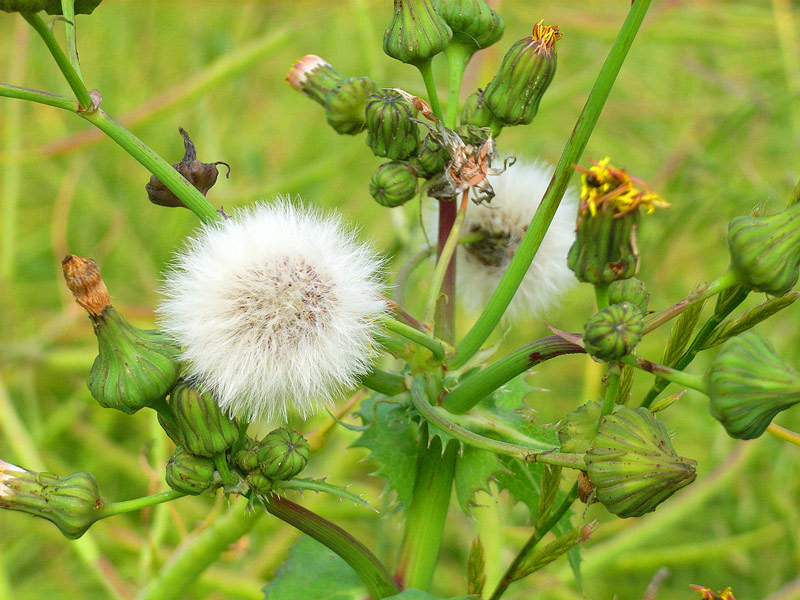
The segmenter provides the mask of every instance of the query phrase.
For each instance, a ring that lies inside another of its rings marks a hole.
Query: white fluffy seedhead
[[[491,202],[468,208],[463,228],[464,233],[478,233],[484,235],[484,240],[471,244],[460,245],[458,252],[457,283],[458,296],[469,310],[481,311],[495,290],[530,223],[552,177],[552,167],[544,163],[518,161],[501,174],[488,176],[496,195]],[[559,298],[576,280],[567,265],[567,255],[575,236],[574,232],[578,198],[571,189],[566,194],[530,267],[506,313],[507,321],[519,321],[539,316]]]
[[[283,420],[291,413],[307,416],[328,405],[339,391],[356,384],[359,376],[367,372],[376,320],[385,308],[379,298],[381,261],[334,217],[325,216],[282,199],[272,204],[263,203],[236,213],[233,218],[204,228],[178,257],[166,277],[163,288],[166,299],[159,308],[162,326],[183,346],[190,377],[212,392],[227,413],[249,419]]]

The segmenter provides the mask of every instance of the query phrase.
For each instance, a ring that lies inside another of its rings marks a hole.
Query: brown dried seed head
[[[62,261],[62,268],[67,286],[73,294],[77,302],[93,316],[99,316],[110,303],[110,297],[106,286],[102,279],[98,265],[90,258],[84,258],[73,255],[67,255]]]

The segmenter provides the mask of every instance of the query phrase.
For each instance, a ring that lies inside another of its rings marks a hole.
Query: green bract
[[[378,88],[375,83],[367,77],[355,77],[344,80],[333,88],[325,97],[324,104],[327,122],[340,134],[353,135],[360,133],[366,127],[365,116],[365,106],[367,98]]]
[[[445,21],[434,8],[430,0],[394,0],[394,12],[392,20],[384,35],[383,44],[384,52],[389,56],[402,62],[414,65],[420,65],[428,61],[435,55],[441,52],[446,48],[453,36],[453,32]]]
[[[612,361],[617,360],[630,353],[640,340],[643,328],[641,311],[634,305],[628,301],[608,306],[589,318],[584,326],[583,339],[587,353],[594,358],[603,361]]]
[[[782,361],[776,354],[771,344],[752,332],[745,332],[725,342],[706,375],[711,414],[723,425],[729,436],[740,439],[752,439],[760,436],[778,413],[800,402],[800,373]]]
[[[638,278],[632,277],[631,278],[613,281],[608,287],[609,304],[617,304],[623,302],[629,302],[635,305],[641,312],[643,316],[647,313],[649,294],[645,283]]]
[[[417,176],[406,163],[393,161],[382,165],[375,171],[370,180],[369,185],[370,194],[379,204],[389,207],[397,207],[412,199],[417,193]]]
[[[580,281],[602,285],[617,280],[629,278],[637,273],[639,262],[639,256],[636,238],[640,212],[636,210],[615,217],[615,210],[611,205],[598,208],[596,215],[584,214],[579,219],[575,240],[568,254],[568,265]]]
[[[498,136],[503,126],[503,122],[494,115],[489,109],[486,104],[483,91],[477,91],[470,95],[467,99],[463,107],[461,115],[461,123],[472,125],[483,128],[487,127],[491,128],[493,136]]]
[[[211,487],[214,481],[214,463],[208,458],[195,455],[178,446],[173,452],[167,464],[165,478],[166,482],[173,489],[191,495],[198,495]]]
[[[585,458],[589,480],[593,484],[598,500],[612,513],[624,518],[640,516],[656,509],[659,504],[678,490],[695,480],[696,461],[676,455],[665,427],[645,408],[631,409],[620,406],[616,412],[603,418],[598,432]]]

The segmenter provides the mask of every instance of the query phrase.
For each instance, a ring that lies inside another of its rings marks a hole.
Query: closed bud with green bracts
[[[286,80],[292,88],[303,93],[319,104],[324,106],[327,95],[337,86],[347,79],[336,71],[328,62],[316,55],[306,55],[294,63],[287,76]]]
[[[252,490],[258,493],[264,493],[270,491],[273,485],[273,481],[258,471],[255,471],[248,474],[245,480]]]
[[[424,64],[446,48],[453,36],[453,32],[442,17],[438,14],[430,0],[394,0],[394,12],[392,20],[384,35],[383,50],[389,56],[404,63],[415,65]]]
[[[38,473],[26,470],[0,460],[0,508],[25,512],[34,516],[49,520],[57,526],[64,536],[70,539],[76,539],[82,536],[96,520],[97,510],[103,505],[95,477],[89,473],[81,472],[62,477],[47,473]]]
[[[405,97],[398,91],[387,88],[376,91],[368,98],[365,110],[368,134],[367,143],[376,156],[385,157],[396,160],[404,160],[413,154],[419,141],[418,125],[412,120],[416,115],[416,111]]]
[[[638,270],[639,262],[639,255],[637,243],[637,232],[639,221],[639,212],[635,210],[618,216],[611,206],[603,206],[593,215],[586,214],[581,216],[577,225],[576,238],[568,254],[568,265],[578,280],[596,285],[604,285],[616,280],[626,279],[634,276]]]
[[[298,432],[282,427],[271,431],[261,442],[262,446],[258,456],[262,474],[272,480],[289,480],[299,474],[305,467],[309,458],[309,445],[303,436]]]
[[[327,121],[337,133],[348,135],[355,135],[363,131],[366,125],[365,116],[365,106],[367,98],[377,89],[376,85],[369,77],[353,77],[345,80],[338,84],[326,95],[324,104]]]
[[[246,437],[242,446],[233,457],[233,463],[244,472],[248,473],[257,469],[259,465],[258,456],[261,446],[258,442],[248,437]]]
[[[504,30],[504,20],[483,0],[434,0],[433,3],[436,10],[447,23],[453,31],[453,43],[463,44],[474,51],[486,48],[495,43],[502,37]]]
[[[782,361],[776,354],[771,344],[752,332],[745,332],[724,343],[706,375],[707,391],[710,398],[711,415],[720,422],[731,437],[739,439],[752,439],[760,436],[778,413],[800,402],[800,373]]]
[[[778,296],[785,294],[792,289],[797,282],[800,271],[800,204],[795,204],[777,214],[764,217],[737,217],[731,220],[728,229],[728,243],[731,256],[731,267],[739,276],[743,283],[755,290]]]
[[[587,320],[584,326],[583,340],[587,353],[593,358],[599,361],[615,361],[630,353],[638,343],[641,338],[643,327],[641,310],[633,304],[629,302],[615,303],[601,310]]]
[[[604,417],[590,449],[585,456],[588,476],[598,500],[612,513],[624,518],[640,516],[656,509],[658,505],[678,490],[692,482],[696,476],[696,461],[676,455],[665,427],[645,408],[632,409],[620,406],[614,414]]]
[[[484,91],[478,90],[467,98],[461,113],[461,123],[471,125],[482,128],[491,128],[493,137],[497,137],[502,129],[504,123],[496,117],[487,107],[484,98]]]
[[[373,174],[369,183],[369,190],[372,197],[380,204],[387,207],[395,207],[400,206],[413,198],[417,191],[417,176],[407,163],[393,161],[381,165]]]
[[[165,478],[168,485],[174,490],[191,495],[198,495],[214,486],[214,464],[210,458],[194,455],[178,445],[173,452],[167,464]]]
[[[544,25],[540,22],[534,26],[531,36],[516,42],[506,54],[498,72],[487,87],[485,93],[485,102],[492,113],[506,125],[530,124],[538,109],[539,103],[555,74],[557,62],[555,48],[556,41],[561,37],[557,27]]]
[[[123,319],[110,304],[109,295],[96,264],[92,259],[69,255],[62,260],[62,268],[66,283],[78,303],[88,311],[98,340],[98,354],[90,370],[88,386],[93,397],[104,407],[115,408],[129,414],[163,399],[178,379],[180,348],[166,335],[159,331],[138,329]]]
[[[175,442],[193,454],[205,457],[211,457],[230,448],[238,437],[238,428],[236,422],[223,414],[212,394],[185,382],[179,382],[170,393],[167,403],[175,418]]]
[[[425,136],[420,142],[415,152],[415,156],[411,157],[409,161],[412,165],[417,176],[427,179],[443,173],[445,165],[450,159],[449,152],[439,143],[429,136]]]
[[[646,315],[648,307],[649,294],[645,283],[637,278],[631,276],[631,278],[613,281],[608,288],[609,304],[617,304],[623,302],[629,302],[635,305],[641,311],[642,315]]]
[[[36,13],[44,10],[51,15],[63,15],[61,0],[0,0],[0,10],[8,12],[17,12]],[[91,14],[102,0],[75,0],[74,5],[74,14]]]

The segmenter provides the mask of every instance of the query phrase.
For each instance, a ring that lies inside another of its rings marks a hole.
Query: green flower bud
[[[634,304],[627,302],[611,305],[601,310],[587,320],[584,326],[583,340],[588,354],[599,361],[615,361],[630,353],[638,343],[641,338],[643,328],[641,311]]]
[[[778,413],[800,402],[800,373],[782,361],[776,354],[771,344],[752,332],[745,332],[726,341],[706,375],[711,415],[720,422],[731,437],[739,439],[752,439],[760,436]]]
[[[235,421],[224,415],[211,393],[190,385],[185,382],[180,382],[173,389],[169,396],[167,403],[175,418],[175,442],[191,453],[203,457],[211,457],[230,448],[238,436],[238,427]]]
[[[49,520],[57,526],[64,536],[70,539],[76,539],[82,536],[96,520],[96,510],[103,505],[94,476],[83,471],[62,478],[49,473],[37,473],[0,461],[0,508],[25,512],[34,516]]]
[[[384,34],[383,49],[387,55],[402,62],[418,66],[431,60],[433,56],[441,52],[446,48],[453,36],[453,32],[442,17],[435,10],[430,0],[394,0],[394,15],[389,27]]]
[[[372,176],[369,183],[369,190],[372,197],[380,204],[387,207],[397,207],[412,199],[417,193],[417,177],[413,170],[405,163],[393,161],[379,166]]]
[[[365,114],[365,106],[367,98],[377,89],[376,84],[367,77],[354,77],[345,80],[337,85],[326,95],[324,104],[327,122],[340,134],[353,135],[360,133],[366,127]]]
[[[795,204],[779,213],[765,217],[737,217],[730,221],[728,232],[728,241],[733,269],[748,286],[755,290],[778,296],[789,292],[797,282],[800,271],[800,204]]]
[[[44,10],[51,15],[63,15],[61,0],[0,0],[0,10],[8,12],[21,12],[36,13]],[[91,14],[102,0],[76,0],[74,3],[74,10],[75,14]]]
[[[645,408],[631,409],[621,406],[614,414],[604,417],[591,448],[585,455],[588,477],[593,485],[598,499],[610,512],[623,518],[640,516],[654,510],[662,502],[676,491],[692,482],[695,478],[696,461],[679,456],[675,453],[665,427]]]
[[[613,281],[608,288],[609,304],[617,304],[623,302],[629,302],[635,305],[640,311],[643,316],[647,313],[649,294],[645,283],[637,278],[631,276],[631,278]]]
[[[437,175],[441,175],[447,162],[450,160],[450,156],[445,148],[431,137],[426,135],[420,142],[415,152],[416,156],[411,157],[409,161],[413,167],[418,177],[429,179]]]
[[[273,486],[273,481],[258,471],[254,471],[247,475],[246,480],[251,489],[258,493],[264,493],[270,491]]]
[[[288,480],[293,478],[305,468],[309,458],[309,445],[303,436],[298,432],[281,427],[270,432],[261,442],[262,446],[258,456],[262,474],[272,480]]]
[[[210,458],[193,455],[178,445],[173,452],[167,464],[165,478],[166,482],[173,489],[191,495],[198,495],[214,485],[214,474],[215,470],[213,462]]]
[[[244,472],[248,473],[255,470],[259,467],[258,453],[262,445],[247,436],[241,449],[239,449],[233,457],[234,464]]]
[[[99,352],[90,370],[88,385],[91,395],[104,407],[115,408],[129,414],[163,399],[176,382],[179,374],[178,357],[181,349],[166,335],[160,331],[138,329],[123,319],[110,304],[108,292],[95,261],[69,254],[61,263],[65,279],[77,302],[88,311],[97,337]]]
[[[482,128],[490,128],[494,137],[498,136],[503,126],[503,122],[496,117],[488,108],[485,103],[483,90],[479,90],[468,97],[462,110],[460,122]]]
[[[286,80],[291,87],[303,93],[319,104],[324,106],[328,94],[347,79],[336,71],[328,62],[316,55],[306,55],[294,63],[287,76]]]
[[[434,0],[434,6],[437,11],[453,31],[453,43],[462,44],[475,51],[485,48],[497,42],[502,37],[504,30],[504,21],[497,13],[482,0]]]
[[[397,160],[404,160],[413,154],[419,141],[419,134],[417,124],[412,120],[416,115],[416,111],[409,102],[400,92],[387,88],[376,91],[368,98],[365,111],[368,133],[367,144],[375,155]]]
[[[561,37],[557,27],[545,26],[540,22],[534,26],[531,37],[517,41],[506,54],[498,72],[485,90],[485,101],[490,111],[507,125],[529,124],[537,112],[539,103],[555,74],[557,61],[554,43]]]

